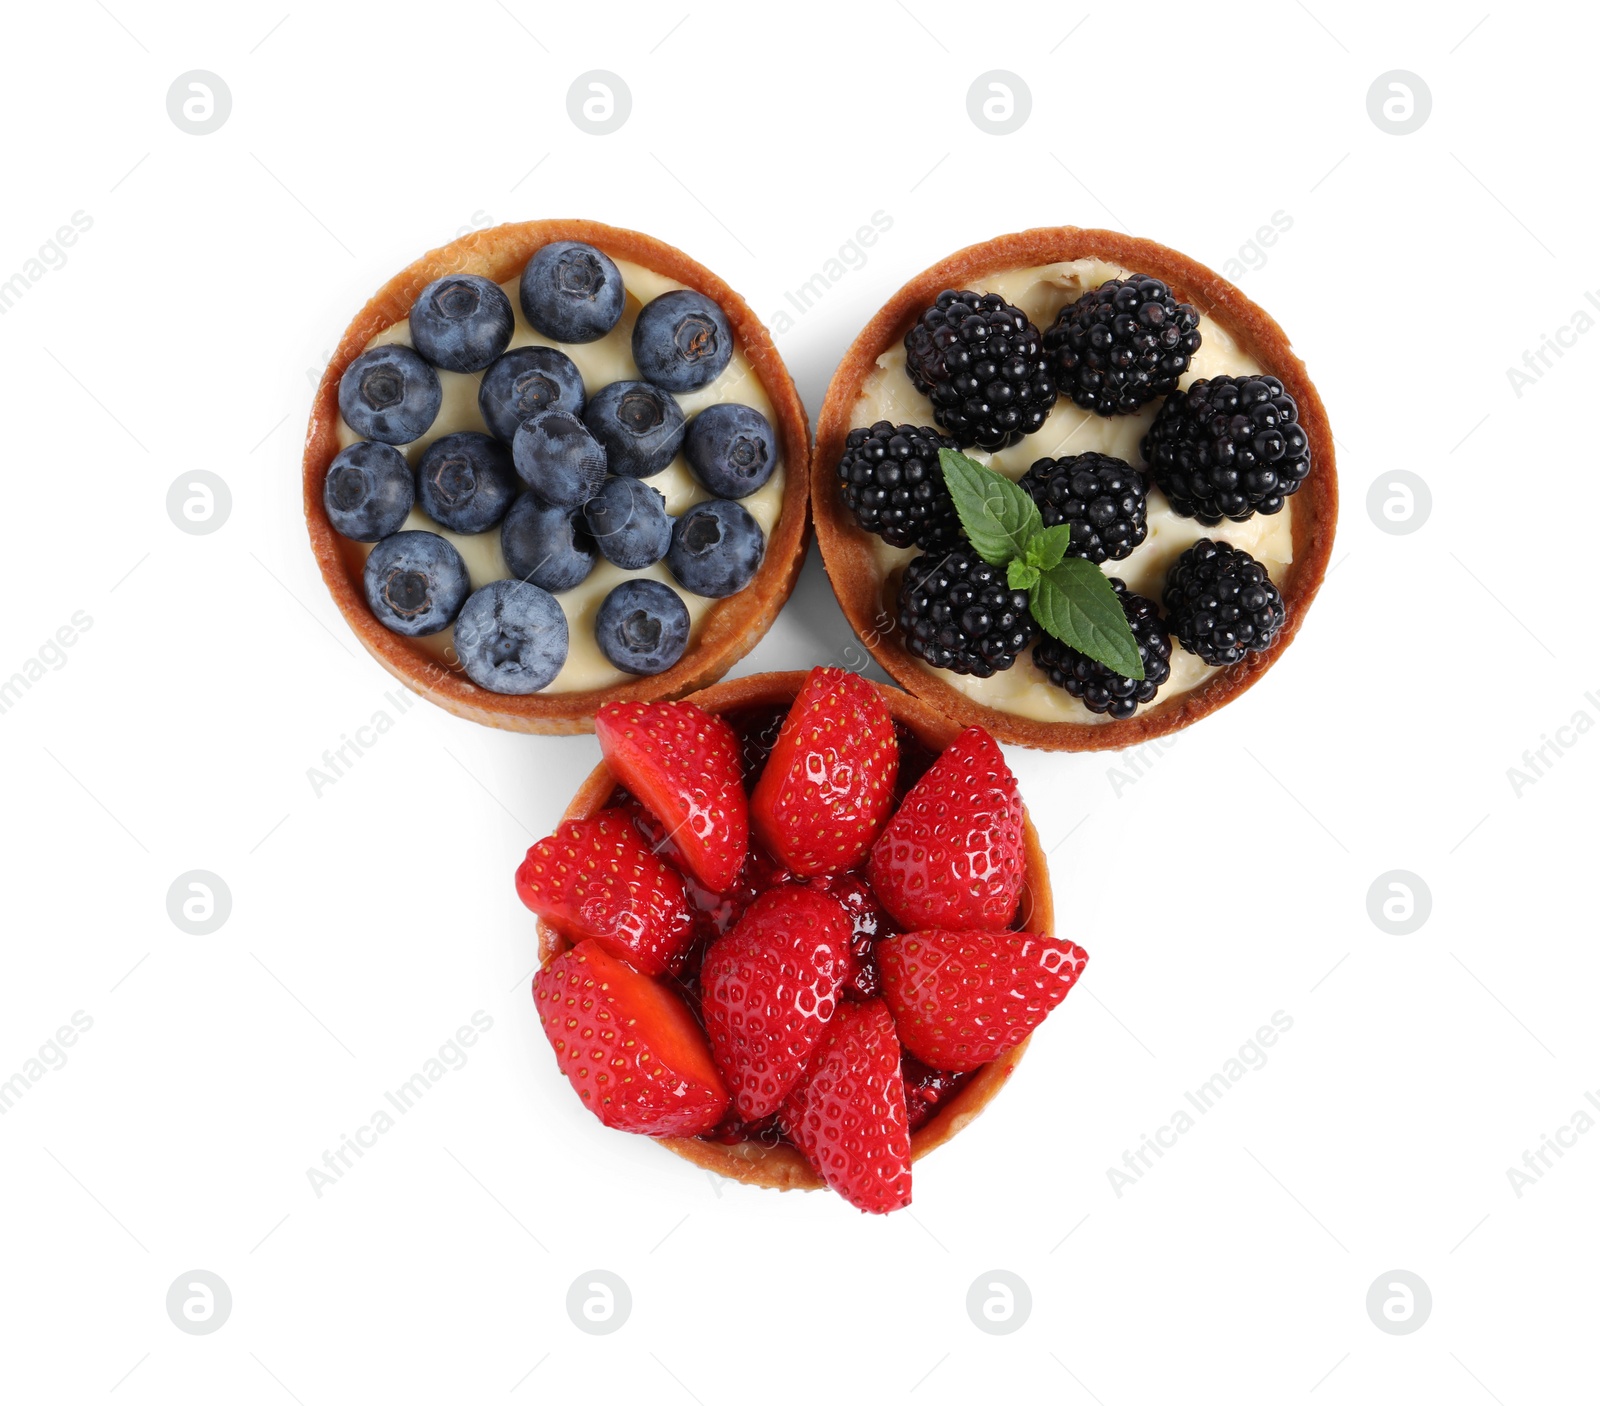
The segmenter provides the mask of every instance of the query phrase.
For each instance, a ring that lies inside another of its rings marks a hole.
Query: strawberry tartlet
[[[515,877],[520,898],[540,919],[542,967],[533,984],[534,1003],[562,1074],[606,1127],[653,1136],[685,1158],[741,1181],[786,1189],[829,1186],[862,1211],[885,1213],[910,1204],[913,1161],[969,1122],[1014,1069],[1026,1040],[1081,976],[1088,954],[1054,935],[1044,859],[999,746],[981,727],[960,731],[914,699],[832,667],[721,684],[685,702],[607,704],[595,718],[604,759],[554,834],[531,846]]]

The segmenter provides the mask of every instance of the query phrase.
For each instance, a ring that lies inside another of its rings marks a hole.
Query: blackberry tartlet
[[[1216,273],[1163,245],[1109,231],[1059,227],[1009,234],[958,252],[912,279],[869,322],[841,361],[825,397],[814,446],[812,508],[825,565],[847,619],[879,663],[902,685],[961,723],[983,726],[1003,741],[1053,750],[1121,749],[1177,730],[1221,707],[1257,680],[1295,636],[1328,568],[1337,513],[1335,450],[1325,411],[1305,368],[1272,318]],[[954,527],[928,463],[935,457],[953,499]],[[1227,566],[1198,567],[1202,541]],[[1215,619],[1207,589],[1239,618]],[[957,581],[938,564],[947,558],[973,579]]]
[[[586,221],[550,220],[497,226],[436,249],[387,282],[345,332],[315,394],[303,463],[305,509],[315,557],[336,603],[366,648],[405,685],[459,716],[514,730],[549,734],[587,731],[604,703],[674,698],[717,679],[762,637],[794,586],[805,550],[809,480],[808,428],[803,407],[767,331],[734,290],[679,250],[643,234]],[[366,571],[367,559],[403,533],[433,554],[419,558],[441,581],[414,570],[397,584]],[[692,572],[671,554],[672,525],[694,510],[720,529],[697,534]],[[471,620],[472,639],[456,640],[456,620]],[[465,594],[448,570],[460,564],[468,580]]]

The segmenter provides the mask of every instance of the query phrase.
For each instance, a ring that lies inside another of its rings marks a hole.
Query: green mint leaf
[[[963,529],[976,552],[991,565],[1004,565],[1017,558],[1025,558],[1029,542],[1044,530],[1039,509],[1027,492],[997,472],[954,450],[940,449],[940,465]]]
[[[1106,575],[1094,564],[1082,558],[1065,558],[1051,570],[1042,573],[1032,589],[1030,604],[1035,621],[1050,635],[1127,678],[1143,681],[1144,671],[1140,655],[1119,600]]]
[[[1007,566],[1008,585],[1014,590],[1031,590],[1041,578],[1041,571],[1035,564],[1021,559],[1013,559]]]
[[[1029,564],[1037,567],[1042,571],[1051,570],[1061,562],[1069,545],[1071,532],[1070,524],[1063,524],[1043,529],[1040,534],[1029,542],[1025,559]]]

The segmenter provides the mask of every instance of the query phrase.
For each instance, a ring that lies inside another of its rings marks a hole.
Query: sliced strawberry
[[[606,761],[621,783],[666,826],[669,837],[693,875],[713,891],[725,892],[737,878],[748,847],[748,807],[741,776],[740,746],[729,724],[690,703],[611,703],[596,713],[596,733]]]
[[[834,667],[813,668],[792,705],[750,801],[752,825],[769,850],[801,878],[850,869],[863,858],[880,831],[892,807],[899,752],[893,721],[877,689],[860,677]]]
[[[573,943],[589,937],[645,974],[656,975],[675,969],[694,934],[693,916],[681,876],[650,850],[623,810],[608,809],[587,820],[563,822],[553,835],[531,846],[516,873],[516,889],[524,904]]]
[[[859,1004],[844,1003],[823,1037],[813,1061],[809,1078],[793,1092],[783,1106],[782,1123],[792,1140],[825,1182],[860,1210],[882,1214],[911,1204],[910,1136],[899,1042],[890,1012],[881,999]]]
[[[917,1059],[937,1070],[965,1072],[998,1058],[1021,1043],[1065,997],[1083,971],[1089,954],[1073,943],[1036,933],[979,931],[925,931],[900,934],[880,942],[875,950],[885,999],[893,1013],[900,1040]]]
[[[851,964],[851,921],[839,903],[827,895],[797,884],[769,890],[756,899],[733,929],[710,946],[701,968],[702,1012],[714,1059],[732,1094],[736,1113],[748,1123],[773,1113],[801,1076],[836,1007],[840,990]]]
[[[714,1065],[704,1037],[688,1007],[677,995],[611,956],[591,939],[556,957],[534,980],[532,995],[560,1068],[584,1102],[607,1127],[655,1136],[698,1136],[717,1126],[729,1104],[728,1095]]]
[[[1015,779],[993,738],[981,728],[969,727],[938,757],[908,794],[874,846],[868,864],[868,876],[885,907],[901,928],[1005,929],[1013,919],[1024,880],[1023,809]]]

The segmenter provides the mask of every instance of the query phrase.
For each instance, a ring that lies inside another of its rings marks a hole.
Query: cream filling
[[[1147,503],[1147,539],[1124,560],[1104,563],[1103,571],[1123,580],[1130,590],[1159,602],[1168,570],[1182,552],[1202,537],[1230,542],[1263,563],[1275,583],[1280,583],[1293,557],[1292,498],[1279,513],[1208,527],[1173,512],[1160,490],[1152,487]],[[1016,481],[1037,459],[1095,451],[1141,466],[1140,442],[1159,409],[1159,400],[1135,414],[1105,418],[1083,410],[1062,395],[1040,430],[1000,453],[966,452]],[[980,704],[1039,721],[1096,724],[1113,720],[1093,712],[1047,678],[1034,664],[1030,649],[1011,668],[987,679],[930,668],[944,682]],[[967,285],[977,292],[994,292],[1024,311],[1040,330],[1049,329],[1061,307],[1110,279],[1128,276],[1124,269],[1091,258],[994,275]],[[906,375],[904,345],[897,345],[880,356],[864,382],[852,412],[851,427],[868,426],[879,420],[933,426],[930,404]],[[1211,376],[1259,374],[1263,369],[1213,319],[1200,317],[1202,344],[1180,386]],[[1173,641],[1170,676],[1149,707],[1193,689],[1217,671]],[[896,549],[873,535],[872,550],[890,617],[896,617],[901,571],[918,549]]]
[[[608,593],[625,579],[644,578],[658,580],[676,592],[689,610],[691,650],[713,600],[681,590],[663,561],[641,571],[625,571],[600,557],[586,580],[556,597],[568,622],[569,643],[566,664],[542,693],[555,694],[608,688],[636,677],[617,669],[601,652],[594,634],[594,619]],[[555,347],[574,361],[590,397],[613,381],[641,379],[631,353],[632,328],[642,306],[657,296],[685,286],[639,265],[616,259],[628,295],[622,318],[607,336],[585,345],[558,344],[532,329],[521,312],[517,278],[502,284],[516,315],[510,348],[536,344]],[[414,468],[429,444],[443,435],[468,430],[488,432],[477,405],[481,375],[436,370],[443,393],[439,413],[425,436],[400,448]],[[688,420],[711,404],[733,400],[753,407],[779,430],[773,407],[739,347],[719,378],[699,391],[674,396]],[[417,505],[402,528],[431,531],[447,539],[462,555],[474,590],[510,575],[501,551],[499,526],[478,535],[459,535],[442,528]],[[681,454],[665,470],[643,481],[661,493],[672,517],[713,496],[701,485]],[[740,501],[770,540],[781,511],[785,473],[782,461],[763,488]],[[456,665],[452,628],[413,642],[448,665]],[[392,343],[410,344],[408,321],[402,320],[370,339],[367,348]],[[341,448],[361,439],[341,418],[338,429]],[[372,545],[356,543],[364,560]]]

